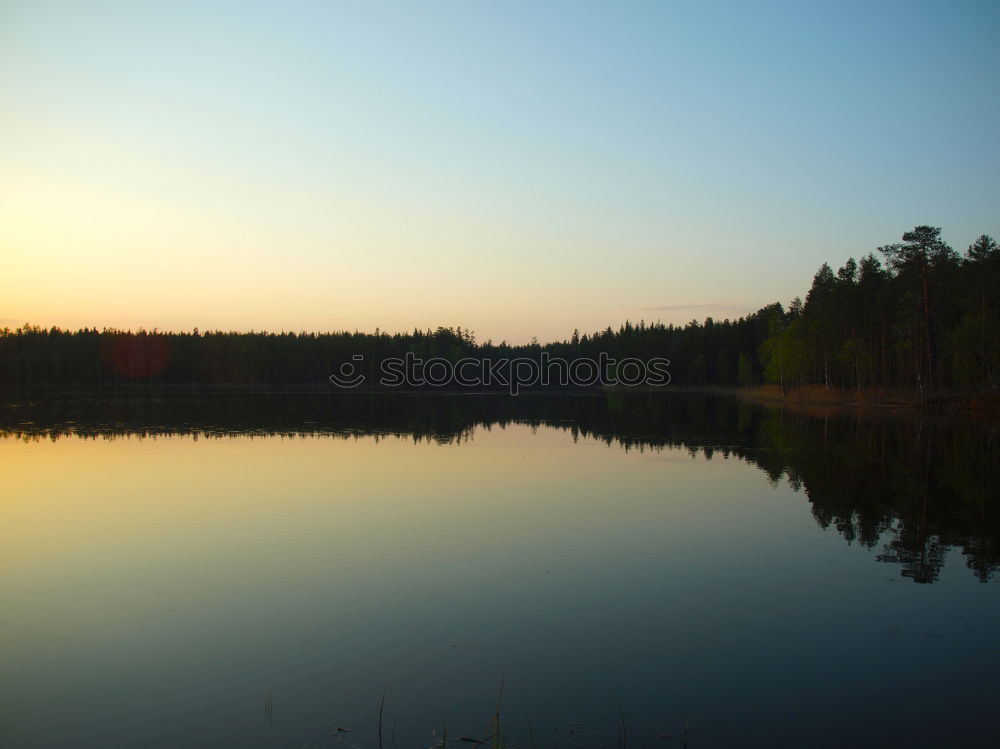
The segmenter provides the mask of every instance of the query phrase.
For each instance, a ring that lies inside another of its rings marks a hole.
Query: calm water
[[[1000,736],[994,709],[1000,694],[998,562],[1000,435],[995,425],[913,414],[785,413],[703,396],[600,394],[556,397],[231,395],[17,398],[0,407],[0,741],[4,747],[378,747],[379,704],[384,691],[383,746],[428,747],[447,735],[487,738],[502,679],[501,722],[511,745],[564,748],[619,746],[620,705],[631,747],[681,746],[686,723],[689,746],[996,746]]]

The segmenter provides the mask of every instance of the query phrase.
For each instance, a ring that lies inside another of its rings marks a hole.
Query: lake
[[[490,739],[496,712],[508,747],[776,747],[997,746],[1000,734],[994,711],[999,697],[1000,432],[996,423],[912,411],[767,408],[724,397],[670,392],[486,395],[247,393],[157,393],[9,394],[0,410],[0,745],[7,747],[425,747]]]

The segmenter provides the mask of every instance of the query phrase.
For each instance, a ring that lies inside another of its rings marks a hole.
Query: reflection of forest
[[[389,394],[330,394],[222,392],[158,395],[150,391],[131,391],[126,395],[112,393],[27,397],[23,393],[0,404],[0,434],[27,439],[54,438],[71,434],[90,438],[182,434],[213,438],[228,435],[324,435],[343,438],[395,436],[444,442],[467,440],[477,428],[504,427],[512,423],[565,429],[576,438],[594,438],[629,449],[654,450],[680,448],[710,460],[717,453],[740,458],[764,471],[773,483],[784,479],[807,495],[817,522],[840,533],[847,541],[882,550],[877,559],[901,565],[903,575],[921,583],[936,580],[950,549],[960,549],[968,566],[982,582],[988,580],[1000,564],[1000,437],[998,425],[913,411],[805,409],[779,411],[711,395],[656,392],[496,395],[395,393]]]

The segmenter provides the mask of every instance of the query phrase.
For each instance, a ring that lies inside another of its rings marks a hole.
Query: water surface
[[[132,395],[12,397],[0,412],[0,626],[0,744],[13,747],[378,746],[379,704],[384,692],[383,745],[427,747],[447,735],[487,738],[502,680],[501,722],[511,744],[562,748],[619,745],[623,713],[630,746],[682,745],[685,724],[689,746],[994,746],[1000,655],[994,645],[1000,602],[994,580],[998,559],[998,438],[996,425],[917,414],[773,411],[706,396],[623,394],[532,396],[230,394]]]

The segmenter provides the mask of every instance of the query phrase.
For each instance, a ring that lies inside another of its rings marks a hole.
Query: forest
[[[772,383],[783,390],[812,385],[850,389],[896,390],[925,396],[945,392],[991,392],[1000,386],[1000,249],[994,239],[983,234],[961,254],[943,240],[939,228],[918,225],[898,242],[879,247],[857,260],[849,257],[837,271],[824,262],[803,299],[797,297],[786,307],[777,301],[736,320],[694,320],[682,326],[642,320],[581,335],[578,331],[559,343],[515,345],[477,340],[473,331],[453,326],[407,333],[206,331],[172,332],[88,328],[72,331],[28,325],[0,329],[0,382],[20,384],[64,384],[97,385],[136,382],[183,385],[328,385],[328,377],[343,363],[361,354],[360,372],[376,382],[381,360],[412,354],[423,359],[476,357],[488,360],[539,356],[543,350],[569,361],[605,353],[614,358],[669,358],[672,383],[683,386],[753,386]]]

